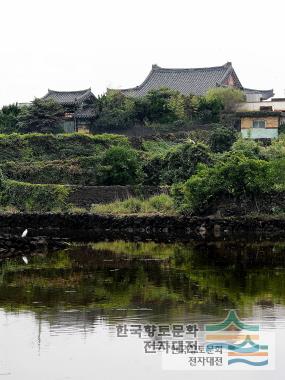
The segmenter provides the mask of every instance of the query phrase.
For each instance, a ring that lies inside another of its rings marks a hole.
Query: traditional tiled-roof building
[[[153,64],[151,71],[142,84],[133,88],[119,90],[124,94],[131,97],[139,97],[144,96],[151,90],[165,88],[167,88],[178,91],[185,95],[205,95],[209,89],[217,87],[234,87],[243,90],[248,98],[256,98],[260,100],[264,100],[273,96],[273,90],[257,90],[245,88],[242,85],[235,71],[232,66],[231,61],[221,66],[201,68],[177,69],[163,68]]]
[[[95,97],[91,91],[91,87],[90,89],[75,91],[56,91],[48,89],[48,93],[42,98],[47,100],[51,99],[63,105],[73,105],[80,104],[85,100],[90,98],[94,99]]]
[[[92,92],[90,87],[89,89],[76,91],[60,91],[48,90],[48,93],[41,99],[47,100],[51,99],[63,106],[65,112],[64,117],[62,121],[63,128],[65,132],[88,132],[90,125],[96,116],[96,111],[94,105],[95,100],[95,96]]]

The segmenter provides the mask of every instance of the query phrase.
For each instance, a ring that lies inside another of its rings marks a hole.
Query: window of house
[[[264,120],[253,120],[253,128],[266,128],[266,121]]]
[[[260,106],[260,111],[273,111],[273,110],[272,106]]]

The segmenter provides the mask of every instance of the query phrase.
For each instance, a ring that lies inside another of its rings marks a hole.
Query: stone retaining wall
[[[209,241],[216,240],[220,241],[237,239],[246,241],[250,239],[271,239],[276,240],[285,238],[285,219],[256,219],[243,217],[239,218],[215,218],[160,216],[120,216],[85,214],[22,214],[0,215],[0,234],[11,233],[19,235],[27,228],[29,236],[50,236],[62,238],[68,238],[78,241],[115,240],[122,239],[128,240],[143,241],[149,240],[169,242],[172,241],[188,241],[192,240]]]
[[[270,191],[272,192],[261,194],[256,194],[256,196],[243,196],[238,198],[231,196],[227,196],[223,194],[217,196],[216,200],[213,199],[210,206],[206,208],[202,211],[200,211],[200,215],[204,216],[215,215],[219,215],[219,217],[227,217],[231,216],[234,217],[245,216],[250,214],[263,215],[268,215],[285,214],[285,192],[274,192]]]

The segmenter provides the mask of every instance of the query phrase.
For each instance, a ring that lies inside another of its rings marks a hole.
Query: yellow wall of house
[[[278,128],[279,126],[279,117],[277,116],[268,116],[266,117],[259,117],[261,118],[255,117],[242,117],[241,120],[241,129],[248,129],[252,128],[253,122],[253,120],[266,120],[266,128]]]

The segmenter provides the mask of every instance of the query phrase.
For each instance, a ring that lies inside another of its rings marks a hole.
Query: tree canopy
[[[36,98],[31,105],[24,107],[18,117],[18,126],[19,132],[24,133],[30,133],[34,132],[43,133],[58,133],[63,132],[63,128],[60,126],[60,122],[63,115],[64,111],[61,105],[52,100],[45,100]]]
[[[20,113],[20,109],[17,104],[12,104],[8,106],[4,106],[0,112],[0,133],[12,133],[17,131],[17,129],[18,117]]]

